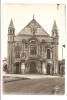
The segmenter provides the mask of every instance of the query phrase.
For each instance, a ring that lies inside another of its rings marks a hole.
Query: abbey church
[[[9,73],[22,74],[45,74],[49,75],[58,74],[58,46],[59,42],[57,41],[59,41],[58,30],[56,23],[56,21],[54,21],[53,26],[51,30],[51,35],[48,34],[36,20],[33,16],[33,19],[16,35],[15,34],[15,29],[12,19],[11,19],[8,29],[8,71]]]

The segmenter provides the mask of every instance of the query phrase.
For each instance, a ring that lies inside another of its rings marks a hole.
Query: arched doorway
[[[19,74],[20,72],[20,63],[18,62],[15,63],[16,69],[16,74]]]
[[[30,65],[29,73],[37,73],[36,64],[36,62],[35,61],[31,61],[30,64]]]
[[[47,74],[50,75],[50,64],[48,64],[47,67]]]

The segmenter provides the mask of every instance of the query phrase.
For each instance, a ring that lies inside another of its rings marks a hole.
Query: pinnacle
[[[57,28],[56,21],[54,19],[54,27]]]
[[[34,18],[34,13],[33,15],[33,20]]]
[[[53,23],[52,32],[54,30],[58,30],[57,25],[55,19],[54,21],[54,25]]]
[[[9,26],[9,28],[14,28],[13,20],[11,19]]]

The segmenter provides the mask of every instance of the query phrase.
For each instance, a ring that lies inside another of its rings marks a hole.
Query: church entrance
[[[32,61],[31,63],[30,61],[30,66],[29,73],[37,73],[36,64],[36,62]]]

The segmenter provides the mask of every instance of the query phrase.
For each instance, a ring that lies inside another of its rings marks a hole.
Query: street
[[[59,87],[58,92],[57,90],[57,94],[62,94],[63,96],[64,92],[65,84],[65,79],[62,77],[58,77],[60,78],[49,78],[35,79],[30,79],[20,80],[4,83],[3,84],[3,93],[6,94],[20,94],[25,95],[23,94],[29,95],[27,94],[31,95],[29,94],[35,95],[39,95],[37,94],[42,95],[47,95],[45,94],[50,95],[55,93],[55,87]]]

